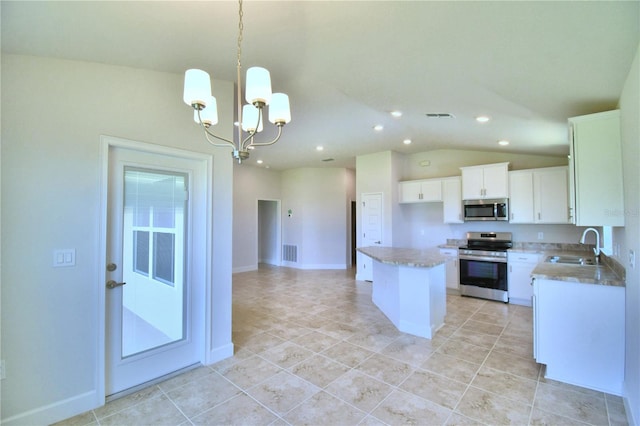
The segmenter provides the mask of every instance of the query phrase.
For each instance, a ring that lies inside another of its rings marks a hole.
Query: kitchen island
[[[387,247],[364,247],[357,250],[373,259],[372,301],[389,319],[400,331],[431,339],[439,328],[443,326],[446,308],[445,264],[449,259],[441,255],[438,249],[421,250],[415,249]]]

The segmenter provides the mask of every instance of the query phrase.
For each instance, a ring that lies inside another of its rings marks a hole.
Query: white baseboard
[[[281,266],[289,267],[297,269],[306,270],[344,270],[351,266],[349,266],[346,264],[302,264],[295,262],[283,261]]]
[[[45,406],[36,408],[27,412],[15,415],[9,418],[1,419],[0,422],[3,426],[46,425],[58,422],[99,407],[104,404],[104,400],[98,401],[99,394],[95,389]]]
[[[238,273],[245,272],[254,271],[258,269],[258,265],[257,264],[255,265],[251,265],[234,268],[232,269],[232,273]]]

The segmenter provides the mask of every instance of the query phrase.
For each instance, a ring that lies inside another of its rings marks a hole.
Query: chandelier
[[[185,103],[194,109],[194,121],[202,127],[206,140],[214,146],[224,146],[233,148],[232,155],[240,163],[249,158],[249,150],[259,146],[265,146],[274,144],[279,140],[282,134],[282,127],[291,121],[290,109],[288,96],[283,93],[272,93],[269,70],[259,67],[252,67],[247,70],[246,79],[245,99],[248,103],[243,106],[242,97],[241,62],[243,31],[243,15],[242,0],[239,0],[239,18],[237,48],[237,72],[236,101],[238,122],[237,129],[237,142],[216,135],[210,131],[210,127],[218,123],[217,104],[216,99],[212,96],[210,75],[206,72],[198,69],[190,69],[185,72],[184,91],[183,99]],[[269,109],[268,120],[277,127],[277,136],[269,142],[258,142],[254,140],[255,135],[263,130],[263,112],[268,105]]]

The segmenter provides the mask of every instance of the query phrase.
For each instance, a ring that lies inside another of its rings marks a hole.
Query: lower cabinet
[[[440,248],[440,254],[441,254],[449,258],[446,264],[445,269],[445,277],[446,287],[447,291],[458,294],[459,290],[459,283],[458,248]]]
[[[531,274],[536,265],[541,261],[541,254],[535,253],[529,253],[509,252],[507,257],[508,263],[508,289],[509,303],[528,306],[532,306],[533,289],[531,283]]]
[[[536,278],[533,285],[534,293],[533,303],[534,323],[534,357],[538,363],[546,364],[546,378],[616,395],[622,395],[624,375],[625,288],[621,286],[612,286],[541,279]]]

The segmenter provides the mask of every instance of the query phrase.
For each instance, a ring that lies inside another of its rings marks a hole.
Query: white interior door
[[[361,216],[361,246],[364,247],[382,245],[383,225],[383,216],[382,193],[363,193],[361,196],[362,205]],[[373,262],[371,258],[358,252],[357,271],[357,280],[373,281],[372,266]]]
[[[115,394],[202,361],[204,357],[204,310],[206,271],[195,257],[195,253],[206,252],[206,240],[192,231],[205,229],[206,205],[206,170],[202,161],[120,147],[110,146],[108,160],[107,239],[105,280],[106,302],[106,361],[105,376],[106,395]]]

